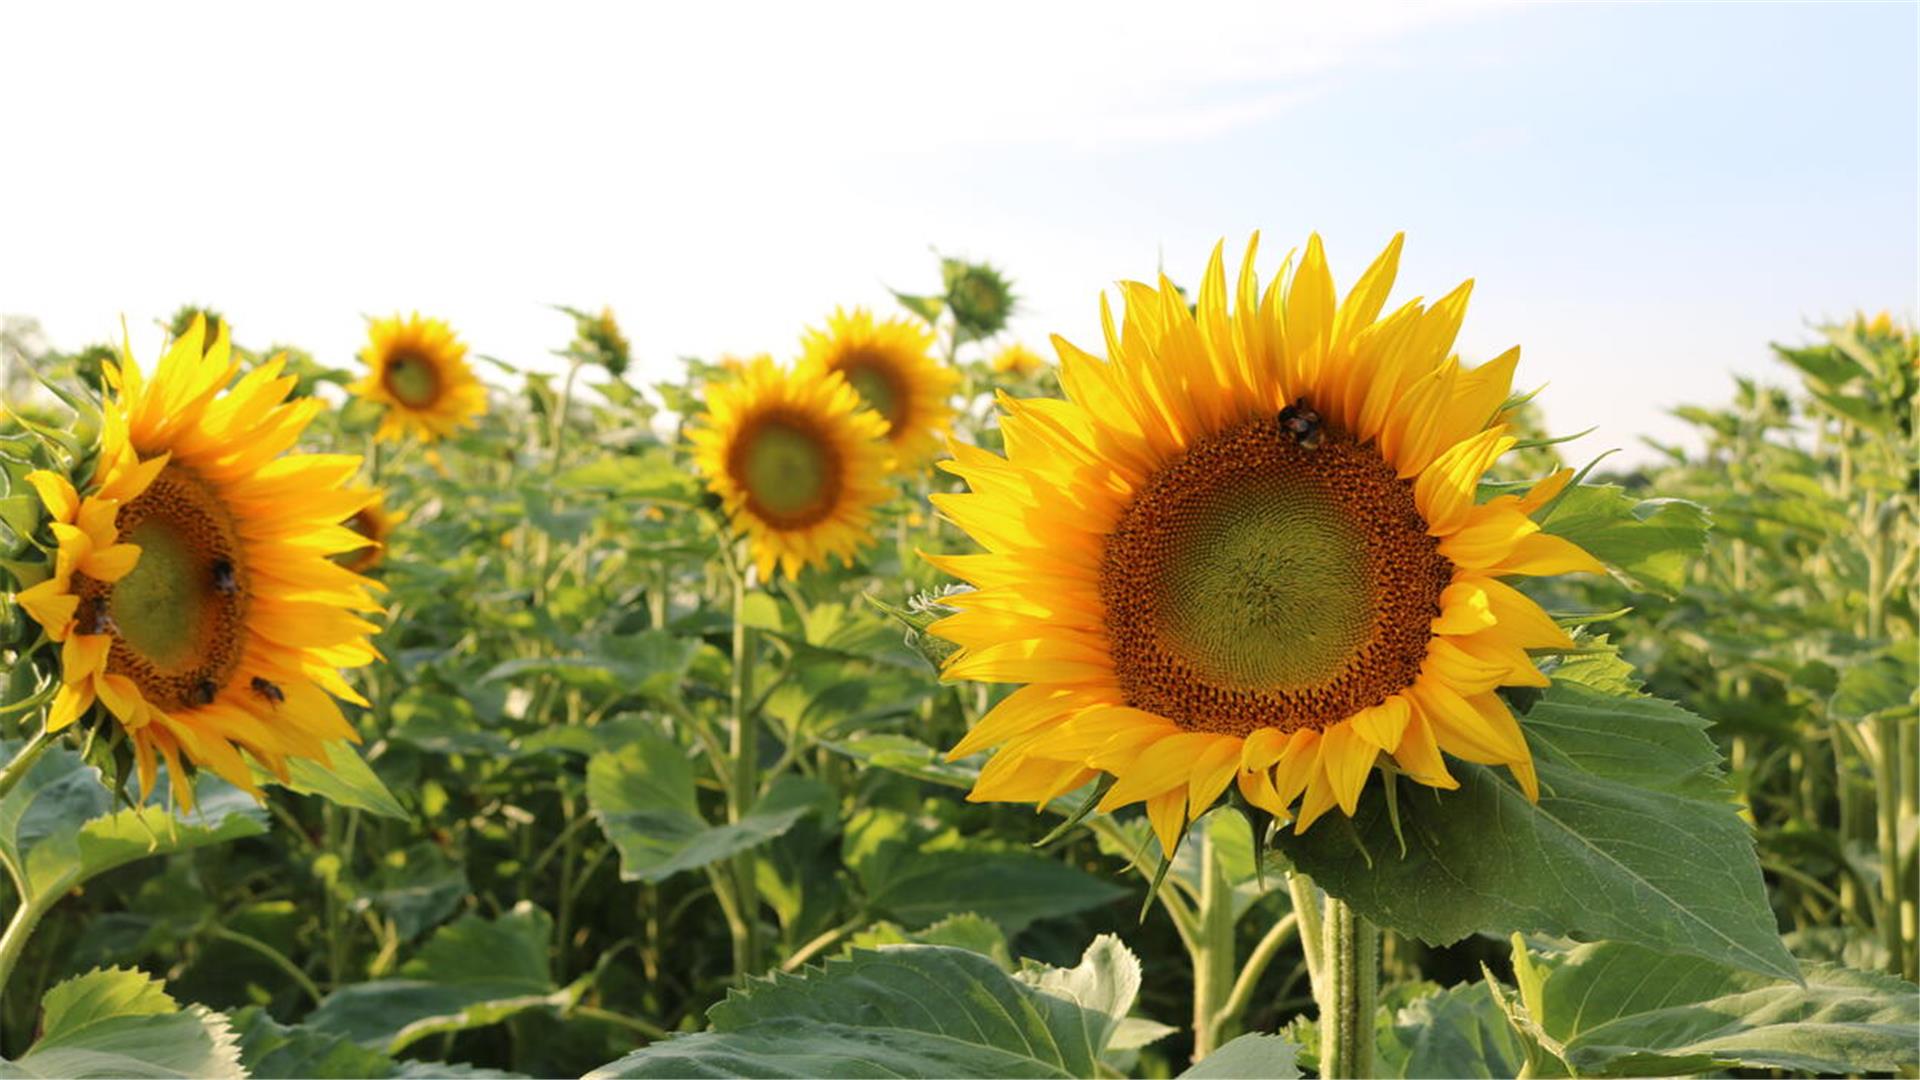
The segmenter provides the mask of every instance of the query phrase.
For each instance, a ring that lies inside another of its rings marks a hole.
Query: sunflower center
[[[107,671],[129,677],[150,703],[166,709],[190,708],[210,703],[238,667],[246,642],[244,623],[249,601],[247,574],[231,517],[206,483],[184,466],[168,465],[143,493],[118,511],[115,524],[124,541],[138,545],[142,552],[133,570],[112,585],[75,575],[82,608],[79,619],[94,631],[113,633]]]
[[[734,447],[729,465],[736,481],[745,492],[750,509],[757,516],[781,528],[801,528],[827,517],[838,497],[841,480],[840,455],[813,426],[800,417],[772,414],[750,421]]]
[[[383,371],[383,384],[402,404],[414,408],[424,408],[432,405],[439,398],[440,380],[437,368],[425,358],[404,352],[389,359]]]
[[[839,369],[868,407],[881,415],[890,425],[890,435],[902,430],[906,415],[908,398],[896,375],[882,363],[867,358],[855,357]]]
[[[1410,482],[1399,479],[1374,446],[1329,429],[1310,447],[1265,417],[1201,440],[1141,488],[1106,541],[1100,584],[1115,669],[1128,704],[1164,715],[1188,729],[1241,735],[1261,727],[1323,729],[1410,686],[1425,656],[1432,622],[1452,570],[1415,506]]]

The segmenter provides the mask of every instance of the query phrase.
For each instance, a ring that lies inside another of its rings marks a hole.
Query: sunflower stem
[[[24,898],[13,914],[0,938],[0,1001],[4,1001],[6,991],[11,990],[13,973],[28,941],[47,909],[47,905],[33,902]]]
[[[1378,931],[1343,900],[1327,896],[1322,954],[1322,977],[1315,989],[1320,1011],[1320,1076],[1333,1080],[1371,1076],[1373,1065],[1373,1021],[1378,978]]]
[[[733,566],[733,616],[731,702],[733,724],[729,749],[734,778],[729,803],[729,821],[737,823],[749,814],[759,788],[757,722],[752,710],[752,669],[755,663],[756,637],[744,621],[747,587],[744,569]],[[732,926],[735,979],[740,983],[757,970],[758,934],[757,862],[752,850],[739,853],[733,860],[734,896],[738,917]]]
[[[1219,1016],[1223,1005],[1231,993],[1236,965],[1232,885],[1228,882],[1213,841],[1211,827],[1199,831],[1201,884],[1197,915],[1200,930],[1192,957],[1193,979],[1193,1061],[1198,1063],[1226,1039],[1225,1030],[1233,1021]]]
[[[44,752],[53,745],[56,735],[44,726],[32,737],[0,772],[0,798],[4,798],[33,767]]]

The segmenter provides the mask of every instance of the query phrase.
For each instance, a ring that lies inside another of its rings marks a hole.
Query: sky
[[[1784,378],[1766,344],[1806,340],[1810,324],[1861,309],[1914,317],[1920,280],[1920,5],[1886,4],[1033,4],[970,0],[962,4],[122,5],[0,5],[0,314],[36,317],[54,346],[73,349],[132,327],[136,354],[153,355],[159,319],[186,301],[223,311],[243,344],[294,343],[350,367],[370,316],[415,309],[449,319],[475,350],[524,366],[553,365],[572,328],[550,305],[612,306],[635,345],[641,377],[671,377],[680,356],[794,355],[801,331],[838,305],[890,306],[889,289],[935,291],[938,252],[990,260],[1013,277],[1023,305],[1009,336],[1042,347],[1053,332],[1098,351],[1100,290],[1162,270],[1191,287],[1217,241],[1235,257],[1258,229],[1266,272],[1318,230],[1342,289],[1398,230],[1409,234],[1395,302],[1477,281],[1459,350],[1472,362],[1521,344],[1520,386],[1548,385],[1538,400],[1556,433],[1598,427],[1569,456],[1685,438],[1669,407],[1727,400],[1733,371]]]

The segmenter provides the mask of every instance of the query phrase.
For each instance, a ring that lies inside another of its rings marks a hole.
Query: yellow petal
[[[67,523],[74,522],[79,506],[79,496],[70,481],[62,475],[45,470],[37,470],[26,475],[26,479],[37,491],[50,516],[55,520]]]

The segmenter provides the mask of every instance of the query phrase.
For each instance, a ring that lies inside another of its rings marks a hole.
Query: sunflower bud
[[[1010,281],[989,264],[969,262],[954,258],[942,258],[942,271],[946,303],[964,336],[973,339],[986,338],[1004,328],[1017,303]]]
[[[583,356],[603,367],[616,378],[623,376],[631,361],[631,345],[619,328],[610,308],[604,308],[596,317],[576,312],[576,347]]]

